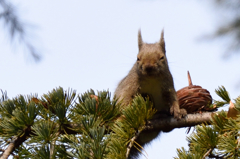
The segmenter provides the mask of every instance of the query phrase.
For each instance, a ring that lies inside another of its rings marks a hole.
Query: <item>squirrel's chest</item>
[[[165,109],[164,105],[164,101],[162,97],[163,89],[162,91],[163,85],[163,84],[160,79],[149,78],[149,79],[144,80],[139,83],[140,85],[139,89],[139,93],[143,95],[148,95],[153,101],[155,108],[159,111],[163,110]]]

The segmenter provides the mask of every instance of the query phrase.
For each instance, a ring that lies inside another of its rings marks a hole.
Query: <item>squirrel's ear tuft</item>
[[[140,50],[143,44],[141,33],[141,30],[139,28],[138,35],[138,44],[139,50]]]
[[[164,33],[164,28],[161,33],[161,37],[159,43],[161,47],[163,52],[166,53],[165,46]]]

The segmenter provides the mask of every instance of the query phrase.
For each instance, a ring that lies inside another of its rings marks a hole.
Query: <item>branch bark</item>
[[[171,130],[176,128],[180,128],[194,126],[199,124],[206,123],[210,124],[211,119],[212,115],[216,112],[203,112],[205,113],[189,114],[186,117],[179,120],[176,119],[172,117],[168,117],[164,118],[151,120],[147,123],[146,127],[146,131],[147,130],[159,129],[164,131],[165,130]]]
[[[7,148],[3,153],[0,158],[1,159],[7,159],[10,155],[11,154],[12,154],[14,150],[18,147],[29,137],[31,132],[31,128],[29,127],[25,129],[25,131],[24,135],[23,135],[19,137],[14,137],[10,143]]]
[[[11,153],[12,153],[15,148],[15,140],[11,142],[7,148],[3,153],[0,159],[7,159]]]

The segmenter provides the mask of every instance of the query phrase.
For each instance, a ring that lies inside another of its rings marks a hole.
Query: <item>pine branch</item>
[[[205,155],[204,155],[202,159],[204,159],[211,153],[212,149],[209,149]]]
[[[156,119],[148,121],[145,130],[151,130],[158,129],[165,130],[170,129],[181,128],[186,127],[193,126],[204,123],[210,124],[211,119],[213,114],[218,112],[203,112],[205,113],[189,114],[186,117],[179,120],[176,119],[172,116],[168,116],[170,117]],[[73,124],[67,124],[63,126],[66,128],[68,128],[64,130],[69,134],[77,134],[78,132],[74,130],[82,126],[80,125],[82,124],[71,123]]]
[[[0,13],[0,20],[3,20],[5,25],[9,30],[9,34],[11,38],[12,42],[15,38],[19,38],[20,42],[26,47],[29,53],[33,58],[35,61],[36,62],[40,61],[41,60],[41,56],[37,50],[37,49],[33,43],[28,39],[27,29],[28,26],[24,23],[22,21],[17,14],[15,6],[9,2],[8,2],[5,0],[0,0],[0,7],[2,8],[3,12]]]
[[[141,132],[140,130],[130,141],[127,148],[127,149],[126,157],[127,159],[130,153],[130,151],[132,147],[134,144],[134,143],[140,134]]]
[[[56,142],[56,140],[55,140],[51,142],[50,147],[50,157],[51,159],[55,157],[53,157],[54,155],[55,148]],[[59,130],[56,135],[58,137],[60,134]]]
[[[12,152],[13,152],[15,148],[15,144],[14,144],[16,140],[14,141],[12,141],[9,145],[7,149],[5,150],[0,159],[7,159]]]
[[[146,129],[151,130],[157,129],[166,130],[177,128],[181,128],[185,127],[194,126],[203,123],[210,123],[211,118],[213,114],[212,112],[204,112],[206,113],[198,114],[189,114],[184,118],[180,120],[176,120],[174,117],[170,117],[158,119],[156,119],[148,121],[147,126],[146,124]],[[0,159],[4,159],[6,158],[20,145],[30,136],[31,131],[27,132],[29,133],[24,133],[26,134],[21,137],[18,137],[18,138],[14,140],[10,143]],[[68,129],[67,128],[65,132],[62,131],[61,134],[65,134],[66,132],[69,134],[77,134],[78,132],[73,130],[79,128],[80,125],[81,127],[81,124],[77,124],[71,123],[73,124],[67,124],[63,127],[67,127]]]
[[[155,112],[150,101],[138,95],[133,101],[131,106],[121,110],[119,108],[119,104],[110,100],[110,94],[107,92],[99,92],[97,97],[93,91],[78,97],[80,103],[74,103],[75,91],[69,91],[66,93],[61,87],[44,95],[44,98],[38,99],[34,97],[25,98],[21,96],[12,100],[8,100],[1,103],[1,114],[4,117],[1,125],[4,129],[3,135],[8,138],[14,138],[3,153],[2,157],[7,157],[12,154],[16,149],[17,153],[21,145],[29,138],[28,144],[33,144],[37,142],[43,142],[44,144],[51,145],[51,149],[44,147],[32,148],[32,155],[42,153],[42,156],[54,156],[55,150],[59,149],[59,146],[63,146],[63,151],[66,151],[72,148],[74,150],[71,155],[76,156],[74,152],[75,150],[79,152],[78,156],[96,156],[108,155],[112,157],[117,156],[122,157],[121,152],[125,156],[128,154],[126,150],[121,149],[115,149],[114,146],[123,147],[128,146],[128,152],[133,145],[138,143],[134,143],[141,131],[146,130],[155,130],[169,131],[175,128],[189,127],[203,123],[210,123],[213,113],[189,114],[183,119],[179,120],[174,119],[172,116],[163,116],[163,114],[158,114],[159,118],[156,115],[153,120],[152,117]],[[81,137],[77,139],[82,143],[77,143],[66,147],[60,143],[56,144],[57,138],[60,134],[68,135],[75,135],[80,134]],[[111,143],[111,151],[109,154],[103,146],[100,153],[98,151],[99,145],[103,144],[107,147],[107,143]],[[78,146],[86,142],[92,145],[86,151],[86,145],[80,149]],[[114,142],[120,138],[125,142]],[[21,134],[14,133],[15,130],[21,131]],[[102,141],[103,138],[112,140]],[[27,129],[23,128],[27,125]],[[96,145],[95,139],[98,141]],[[131,138],[131,143],[128,142]]]
[[[25,129],[25,131],[24,135],[19,137],[15,137],[14,140],[13,138],[11,142],[8,146],[6,150],[5,148],[5,150],[1,156],[0,159],[6,159],[12,154],[14,150],[20,146],[23,142],[27,140],[27,139],[30,135],[31,133],[31,129],[29,128],[27,129]]]
[[[145,130],[151,130],[158,129],[164,130],[171,129],[180,128],[198,125],[199,124],[206,123],[210,124],[211,119],[213,114],[218,112],[205,112],[201,113],[193,114],[188,114],[186,117],[179,120],[176,119],[172,116],[171,116],[164,118],[160,118],[148,121]],[[81,124],[71,123],[72,124],[67,124],[63,126],[66,128],[64,133],[63,131],[60,133],[74,134],[78,134],[77,130],[76,132],[75,130],[80,127],[82,127],[82,125]]]
[[[186,117],[179,120],[178,120],[171,116],[171,117],[162,118],[160,119],[156,119],[148,121],[146,128],[146,130],[153,130],[155,129],[169,131],[176,128],[180,128],[194,126],[199,124],[206,123],[210,124],[211,119],[213,114],[215,114],[212,112],[203,112],[205,113],[189,114]]]
[[[220,86],[222,87],[217,87],[219,88],[215,90],[216,94],[224,100],[223,103],[224,104],[225,104],[229,103],[231,99],[230,98],[229,94],[224,86]]]

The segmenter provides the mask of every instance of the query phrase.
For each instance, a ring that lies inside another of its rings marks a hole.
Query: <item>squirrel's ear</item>
[[[138,35],[138,44],[139,50],[140,50],[143,44],[141,33],[141,30],[139,28]]]
[[[165,46],[164,34],[164,30],[162,30],[161,35],[161,37],[159,43],[164,53],[166,53]]]

